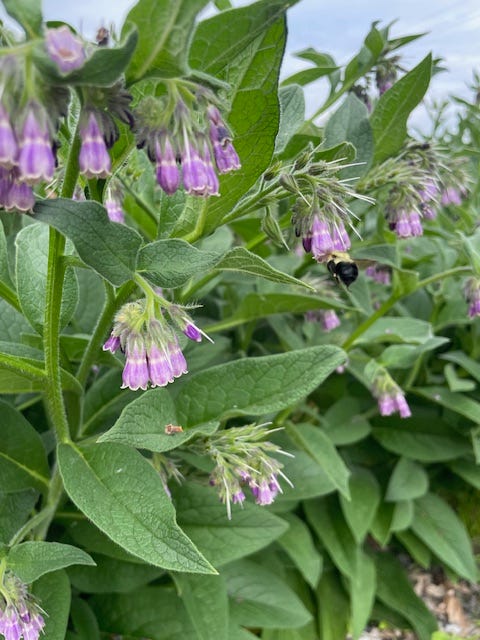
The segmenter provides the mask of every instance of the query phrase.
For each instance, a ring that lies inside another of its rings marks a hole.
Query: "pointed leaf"
[[[28,583],[34,582],[44,574],[76,564],[95,565],[94,560],[84,551],[73,546],[54,542],[32,541],[27,541],[13,547],[10,551],[7,558],[7,565],[23,582]]]
[[[427,492],[429,483],[427,474],[423,468],[418,464],[407,458],[401,457],[396,465],[390,478],[385,497],[385,500],[389,501],[408,500],[420,497]]]
[[[81,259],[103,277],[114,285],[119,286],[132,277],[135,269],[137,254],[142,241],[140,235],[130,227],[109,221],[105,208],[93,201],[81,202],[59,198],[38,201],[34,209],[35,219],[46,223],[55,228],[70,239],[73,243]],[[94,246],[96,251],[91,251]]]
[[[422,99],[429,85],[432,68],[432,58],[430,53],[424,60],[394,84],[392,88],[384,93],[380,98],[371,117],[371,121],[375,142],[375,161],[380,162],[393,155],[401,148],[407,133],[406,123],[411,112]]]
[[[412,525],[412,531],[447,565],[462,577],[475,583],[478,577],[478,572],[469,537],[464,525],[449,505],[436,495],[429,493],[415,501],[415,516]]]
[[[58,449],[58,460],[66,491],[77,506],[103,531],[115,542],[131,553],[156,566],[172,570],[196,573],[215,573],[214,569],[202,556],[176,523],[174,508],[164,489],[160,478],[148,461],[134,450],[116,443],[103,443],[88,446],[78,447],[62,443]]]
[[[366,469],[357,468],[352,471],[349,483],[351,500],[347,501],[342,495],[340,499],[341,508],[346,520],[353,535],[358,544],[362,543],[366,535],[369,530],[375,516],[377,508],[380,502],[380,488],[374,475]]]
[[[287,432],[292,440],[309,454],[320,466],[326,475],[342,495],[348,500],[350,499],[349,483],[348,483],[350,472],[328,435],[319,427],[304,423],[297,423],[287,427]]]
[[[212,420],[241,415],[262,415],[280,410],[293,404],[310,393],[338,366],[345,361],[344,351],[332,346],[318,346],[282,354],[234,361],[227,364],[217,366],[192,376],[180,389],[176,398],[177,414],[182,425],[194,425]]]
[[[187,443],[197,435],[212,435],[218,428],[219,422],[210,422],[201,424],[170,435],[165,432],[166,425],[171,424],[178,425],[175,408],[170,395],[165,389],[151,389],[136,400],[127,405],[113,427],[99,438],[98,442],[113,441],[120,442],[138,448],[158,452],[168,451]]]
[[[278,539],[278,543],[288,554],[311,587],[315,588],[319,580],[322,570],[323,561],[322,557],[315,548],[309,528],[306,525],[300,518],[292,514],[284,514],[283,518],[289,525],[288,530]]]

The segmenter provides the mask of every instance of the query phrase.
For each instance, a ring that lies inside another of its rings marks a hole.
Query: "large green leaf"
[[[407,120],[411,112],[421,101],[428,87],[432,69],[432,58],[430,53],[428,56],[384,93],[379,100],[371,116],[371,122],[375,143],[375,161],[380,162],[393,155],[401,148],[407,134]]]
[[[436,386],[431,387],[415,388],[415,392],[428,399],[456,412],[474,422],[478,424],[480,417],[480,403],[462,394],[453,392],[444,387]]]
[[[25,316],[33,327],[42,334],[45,314],[46,285],[48,266],[49,229],[38,222],[25,227],[17,234],[15,242],[16,246],[16,278],[19,301]],[[60,316],[60,323],[61,327],[65,326],[71,318],[75,310],[78,296],[78,286],[74,272],[70,268],[65,275]]]
[[[2,415],[2,419],[0,423],[0,466],[1,488],[2,492],[20,491],[25,489],[34,488],[44,492],[48,490],[49,484],[49,471],[45,449],[41,439],[37,432],[23,416],[23,415],[7,403],[0,401],[0,408]]]
[[[279,91],[280,108],[280,123],[275,145],[275,152],[278,153],[284,150],[289,140],[300,128],[304,122],[305,114],[305,100],[303,91],[298,85],[290,84],[290,86],[281,87]]]
[[[298,517],[292,514],[284,514],[283,519],[287,521],[289,525],[288,530],[278,539],[278,543],[288,554],[311,587],[315,588],[321,575],[323,562],[322,557],[316,549],[314,545],[310,531],[304,522]]]
[[[177,511],[178,521],[182,528],[195,543],[205,556],[217,567],[224,564],[250,554],[265,547],[284,533],[288,526],[283,520],[272,514],[266,509],[248,502],[243,505],[243,509],[232,504],[232,519],[228,520],[225,505],[220,503],[214,489],[210,487],[204,487],[191,483],[173,492]]]
[[[182,425],[194,425],[217,419],[242,415],[259,416],[283,409],[294,404],[314,390],[334,369],[345,361],[345,353],[338,348],[331,346],[318,346],[276,355],[238,360],[206,370],[193,376],[180,389],[176,399],[177,413]]]
[[[412,531],[448,566],[461,576],[474,583],[478,577],[478,570],[467,531],[464,525],[449,505],[436,495],[429,493],[415,501],[415,516],[412,525]]]
[[[410,500],[420,497],[427,492],[429,483],[428,476],[424,468],[406,457],[402,457],[398,461],[391,475],[386,492],[385,498],[387,501]]]
[[[272,572],[260,565],[248,560],[240,560],[225,567],[222,572],[226,580],[228,593],[231,599],[231,611],[236,620],[246,626],[270,628],[290,628],[301,627],[309,622],[311,616],[297,595],[278,577]]]
[[[340,580],[339,574],[331,567],[330,570],[324,572],[317,589],[318,613],[319,618],[318,622],[320,637],[324,640],[338,640],[347,636],[350,614],[350,608],[348,597]]]
[[[197,13],[207,4],[207,0],[139,0],[128,13],[125,23],[124,31],[128,29],[130,23],[135,24],[138,30],[138,43],[126,73],[128,82],[132,83],[148,76],[172,77],[185,75],[188,71],[188,47]]]
[[[172,570],[196,573],[215,573],[213,569],[175,522],[175,510],[163,487],[160,477],[146,459],[133,449],[116,443],[102,443],[80,447],[62,443],[58,449],[58,461],[66,491],[75,504],[103,531],[115,542],[131,553],[156,566]]]
[[[93,607],[99,621],[101,629],[106,635],[119,634],[126,640],[139,640],[144,637],[153,640],[198,640],[198,635],[185,608],[182,600],[172,587],[156,587],[143,588],[126,594],[115,594],[95,597]]]
[[[69,238],[73,243],[81,259],[103,277],[114,285],[119,286],[131,278],[135,269],[137,254],[142,241],[140,235],[130,227],[109,221],[105,208],[93,201],[81,202],[60,198],[38,201],[34,209],[35,218],[52,226]]]
[[[342,142],[347,141],[353,144],[357,153],[355,160],[359,165],[344,170],[341,176],[350,177],[360,176],[368,171],[372,162],[374,149],[373,133],[368,118],[368,112],[364,103],[351,92],[340,107],[330,118],[325,128],[324,147],[331,147]]]
[[[193,276],[198,275],[210,269],[218,262],[220,254],[209,251],[202,251],[180,239],[166,239],[151,243],[142,248],[139,253],[137,268],[153,283],[158,286],[172,288],[180,286]]]
[[[349,486],[348,482],[350,474],[349,470],[327,434],[319,427],[314,426],[307,423],[297,423],[287,427],[287,431],[291,439],[311,456],[320,466],[324,472],[341,494],[349,500],[350,496]]]
[[[122,379],[120,370],[110,370],[104,375],[97,379],[87,391],[84,402],[84,420],[81,431],[82,434],[92,433],[105,425],[110,426],[120,414],[123,408],[135,399],[139,399],[139,391],[134,392],[128,389],[121,389]]]
[[[165,573],[162,569],[145,564],[128,562],[96,554],[92,556],[96,563],[95,567],[74,566],[69,568],[68,573],[73,586],[82,592],[91,593],[118,593],[129,592],[144,586],[148,583]]]
[[[7,565],[24,583],[31,583],[47,573],[55,571],[76,564],[95,565],[94,561],[86,552],[73,546],[54,542],[32,541],[26,541],[12,548],[9,553],[7,559]]]
[[[376,554],[375,561],[377,568],[377,597],[385,604],[405,617],[411,624],[417,635],[419,640],[430,640],[432,634],[437,627],[436,620],[422,601],[416,596],[405,572],[399,563],[390,554]]]
[[[30,514],[37,500],[38,496],[37,492],[32,489],[28,490],[9,493],[0,492],[0,544],[7,544],[15,533],[24,525]]]
[[[4,7],[7,13],[23,27],[28,37],[31,38],[41,35],[43,22],[41,2],[40,0],[3,0]]]
[[[198,576],[179,574],[174,577],[183,602],[199,640],[231,640],[228,632],[229,620],[228,599],[225,581],[223,576]]]
[[[99,442],[110,441],[115,441],[142,449],[159,452],[169,451],[188,442],[197,435],[209,435],[215,432],[219,426],[219,422],[210,422],[198,425],[182,432],[169,435],[164,432],[167,424],[178,424],[174,403],[166,389],[152,389],[141,396],[126,406],[121,415],[113,427],[99,438]]]
[[[462,437],[439,419],[433,420],[427,417],[427,413],[418,411],[407,421],[391,415],[388,419],[388,426],[374,426],[373,431],[374,437],[388,450],[411,459],[423,462],[438,462],[455,459],[471,452],[471,445],[467,438]],[[376,425],[381,423],[381,419],[377,419]]]
[[[190,53],[190,63],[193,68],[213,75],[229,84],[231,88],[229,94],[231,110],[227,120],[234,133],[234,143],[242,164],[241,170],[222,176],[220,180],[220,198],[208,200],[206,216],[206,232],[215,229],[220,221],[237,203],[253,185],[269,164],[274,150],[275,137],[279,127],[279,107],[277,93],[278,78],[285,40],[285,25],[284,14],[287,8],[294,4],[294,0],[262,0],[248,6],[223,12],[199,24],[194,36]]]
[[[341,495],[340,500],[342,511],[349,526],[350,530],[358,544],[362,543],[374,519],[380,500],[380,488],[374,475],[366,469],[359,468],[355,468],[352,472],[349,483],[351,500],[347,500]]]

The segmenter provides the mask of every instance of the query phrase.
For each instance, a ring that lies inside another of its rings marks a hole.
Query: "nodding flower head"
[[[139,389],[146,390],[149,384],[152,387],[165,386],[189,371],[188,366],[174,328],[165,317],[169,313],[172,322],[186,334],[190,334],[196,342],[199,335],[209,337],[195,325],[188,314],[180,307],[163,301],[166,306],[165,311],[159,310],[154,305],[151,310],[144,300],[125,304],[115,316],[112,332],[104,344],[103,349],[112,353],[119,351],[125,352],[126,359],[122,377],[123,381],[122,388]]]
[[[271,504],[282,490],[279,480],[281,477],[288,485],[293,486],[289,480],[282,471],[283,464],[270,454],[290,456],[277,445],[265,439],[274,430],[268,430],[265,425],[249,425],[242,427],[237,427],[219,432],[199,443],[200,449],[207,455],[213,459],[215,466],[210,476],[210,484],[215,487],[222,502],[226,504],[228,518],[231,519],[231,504],[241,504],[247,499],[243,488],[248,487],[256,503],[262,506]]]
[[[51,181],[54,175],[55,167],[55,157],[53,151],[53,145],[50,134],[48,117],[44,108],[38,103],[31,102],[26,110],[18,139],[18,170],[21,181],[31,185],[44,181]]]
[[[386,370],[379,368],[373,383],[372,394],[378,399],[378,407],[380,415],[385,416],[389,416],[398,411],[401,418],[407,418],[411,416],[411,412],[403,391],[393,380]]]
[[[219,195],[219,180],[217,175],[234,171],[241,167],[240,161],[233,144],[232,136],[225,123],[212,93],[199,85],[196,92],[192,94],[192,85],[190,81],[184,100],[178,97],[178,91],[173,95],[171,86],[166,88],[170,98],[165,96],[158,98],[149,97],[142,100],[137,108],[135,116],[135,126],[137,137],[137,146],[145,149],[150,160],[156,163],[157,182],[167,195],[173,195],[180,187],[181,183],[188,195],[206,197]]]
[[[29,592],[26,585],[17,578],[13,572],[8,570],[4,573],[2,584],[0,584],[0,633],[4,636],[5,640],[37,640],[42,632],[45,625],[44,616],[45,614],[36,600]]]

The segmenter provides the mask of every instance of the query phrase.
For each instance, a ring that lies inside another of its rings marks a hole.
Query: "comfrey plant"
[[[461,579],[475,581],[477,572],[462,498],[478,485],[478,337],[480,249],[474,140],[480,139],[476,119],[462,116],[460,131],[443,130],[442,141],[420,139],[409,129],[408,116],[424,96],[433,67],[430,55],[408,71],[399,66],[399,50],[412,36],[394,38],[377,23],[345,69],[330,56],[310,49],[298,54],[315,68],[279,82],[290,2],[264,0],[200,16],[204,3],[138,0],[119,30],[100,27],[92,40],[63,23],[44,21],[38,0],[4,0],[3,7],[16,28],[0,27],[0,516],[0,636],[7,640],[195,637],[224,639],[250,636],[359,637],[371,622],[411,626],[420,640],[429,640],[437,625],[411,588],[398,555],[427,566],[432,558]],[[329,94],[308,122],[302,115],[302,88],[313,76],[331,84]],[[358,98],[367,94],[371,111]]]

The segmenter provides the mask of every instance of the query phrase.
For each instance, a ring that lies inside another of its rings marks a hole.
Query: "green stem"
[[[363,333],[365,333],[378,319],[382,317],[401,299],[408,296],[422,288],[451,276],[472,272],[470,267],[456,267],[433,275],[418,282],[416,288],[403,294],[402,293],[393,295],[381,305],[374,314],[357,327],[357,328],[342,345],[343,349],[348,350]]]
[[[38,515],[43,514],[43,517],[36,530],[34,536],[35,540],[44,540],[47,535],[49,527],[55,515],[58,506],[63,496],[63,481],[57,464],[54,469],[50,483],[49,492],[47,497],[45,506]]]
[[[62,257],[65,246],[65,237],[53,228],[50,228],[48,262],[46,288],[45,315],[43,333],[46,378],[45,393],[46,405],[59,442],[70,442],[70,434],[62,391],[60,368],[60,316],[65,267]],[[79,132],[75,129],[65,170],[65,175],[61,193],[62,197],[71,198],[74,192],[79,170],[78,157],[80,146]]]
[[[48,410],[52,424],[56,432],[57,440],[61,442],[70,442],[70,436],[62,391],[60,368],[60,315],[64,275],[63,263],[60,259],[65,248],[65,238],[56,229],[50,228],[47,280],[46,285],[46,295],[45,316],[43,332],[46,380],[45,397]]]

